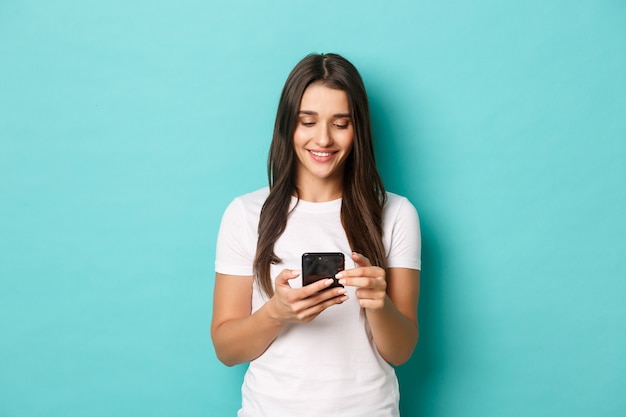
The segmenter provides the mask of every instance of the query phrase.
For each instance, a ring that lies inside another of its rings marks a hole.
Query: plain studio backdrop
[[[266,159],[280,90],[291,68],[309,52],[339,52],[352,61],[361,72],[370,96],[379,165],[388,190],[408,196],[420,213],[423,232],[423,265],[420,309],[421,339],[412,359],[398,369],[403,417],[551,417],[626,416],[626,220],[626,2],[617,0],[335,1],[242,1],[156,0],[69,1],[3,0],[0,4],[0,417],[156,416],[234,416],[238,407],[244,365],[229,369],[217,361],[210,339],[215,239],[222,212],[233,197],[266,185]]]

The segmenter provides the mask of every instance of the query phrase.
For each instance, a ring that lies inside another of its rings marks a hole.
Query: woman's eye
[[[347,123],[343,124],[335,123],[334,126],[339,129],[347,129],[349,125]]]
[[[301,120],[300,124],[306,127],[310,127],[314,126],[315,123],[314,122],[302,121]]]

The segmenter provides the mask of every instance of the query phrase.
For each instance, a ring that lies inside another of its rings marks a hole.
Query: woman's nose
[[[316,138],[316,144],[322,147],[327,147],[331,145],[332,143],[332,137],[328,126],[324,125],[321,125],[320,128],[317,133]]]

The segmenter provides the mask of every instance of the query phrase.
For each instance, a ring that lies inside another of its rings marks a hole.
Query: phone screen
[[[339,287],[343,287],[337,280],[335,276],[337,273],[345,269],[345,259],[343,253],[337,252],[319,252],[315,253],[306,253],[302,255],[302,273],[303,287],[319,280],[330,278],[334,279],[336,281],[328,288]]]

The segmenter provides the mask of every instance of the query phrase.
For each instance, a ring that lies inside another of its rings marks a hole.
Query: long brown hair
[[[261,210],[258,228],[258,238],[254,266],[257,283],[267,296],[272,296],[274,291],[270,274],[270,265],[283,261],[274,253],[274,244],[286,229],[292,195],[297,195],[296,182],[297,157],[294,150],[293,138],[302,96],[306,88],[316,81],[328,87],[344,91],[348,98],[354,130],[353,148],[345,163],[341,212],[341,221],[351,248],[369,258],[372,264],[386,268],[386,259],[382,236],[382,212],[386,199],[385,190],[376,166],[367,94],[361,77],[357,70],[348,60],[337,54],[311,54],[302,59],[289,74],[280,97],[268,161],[268,176],[270,192]]]

